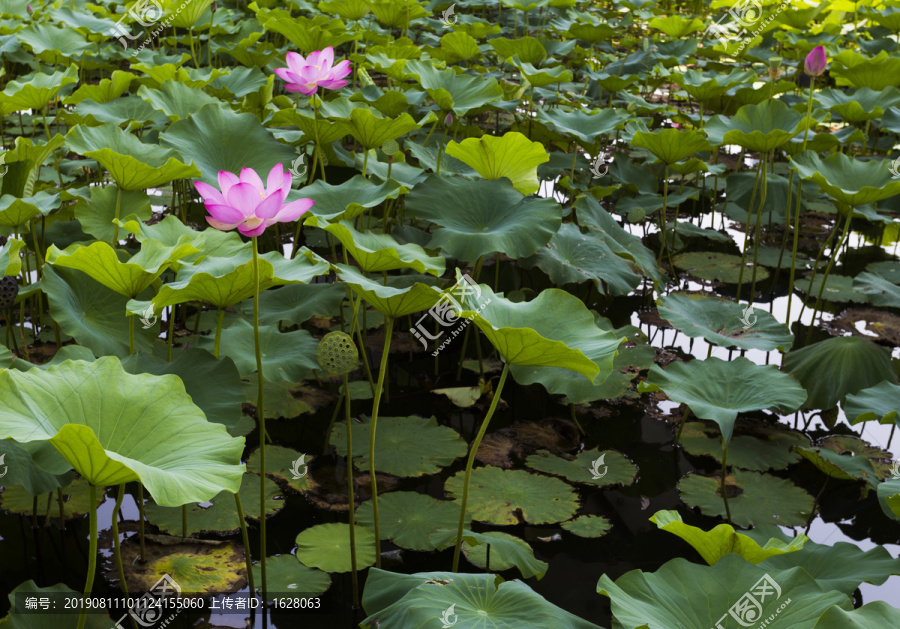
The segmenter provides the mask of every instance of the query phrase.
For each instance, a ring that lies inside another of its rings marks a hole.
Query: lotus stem
[[[261,584],[263,599],[267,601],[266,546],[266,500],[265,489],[266,467],[266,438],[264,396],[264,381],[261,355],[259,329],[259,297],[260,287],[257,237],[252,237],[254,288],[253,319],[258,388],[257,415],[259,426],[260,456],[260,556]]]
[[[63,488],[57,487],[57,497],[59,509],[59,513],[60,529],[65,531],[65,518],[64,503],[62,489]]]
[[[763,168],[763,159],[761,158],[757,166],[757,172],[747,212],[747,218],[745,236],[742,250],[741,267],[739,271],[739,279],[736,294],[736,301],[740,302],[744,264],[746,252],[748,246],[750,229],[750,224],[752,211],[756,196],[759,181]]]
[[[318,124],[318,100],[317,93],[314,93],[312,98],[314,113],[314,130],[316,145],[316,155],[318,159],[321,174],[323,182],[327,181],[324,168],[324,161],[321,156],[322,149],[319,137]],[[315,166],[313,163],[313,170]]]
[[[768,155],[767,152],[762,159],[762,185],[760,193],[760,204],[757,211],[754,239],[754,246],[753,265],[751,285],[751,292],[748,300],[750,305],[754,304],[754,299],[756,287],[757,265],[758,254],[760,247],[760,236],[761,214],[766,200],[767,192],[767,175],[765,166]],[[740,273],[743,273],[744,265],[742,261]],[[747,252],[745,247],[742,257]]]
[[[96,508],[97,498],[97,489],[93,484],[89,484],[89,522],[90,530],[88,564],[88,569],[83,596],[84,602],[79,617],[77,629],[84,629],[87,616],[87,601],[92,591],[94,577],[96,569],[97,547],[98,536],[97,525],[97,512]]]
[[[141,563],[145,563],[145,538],[144,515],[144,495],[142,482],[138,481],[138,496],[139,518],[139,538],[140,554],[139,558]]]
[[[824,273],[813,311],[809,329],[806,338],[806,344],[810,342],[812,331],[814,326],[815,318],[821,305],[822,297],[829,274],[844,244],[849,238],[851,227],[851,222],[854,208],[851,206],[848,211],[847,217],[841,239],[833,249],[829,258],[829,262]]]
[[[119,578],[122,590],[128,599],[129,595],[123,567],[120,545],[118,523],[118,517],[123,499],[125,494],[125,483],[119,485],[114,509],[112,515],[112,533],[114,545],[114,554]]]
[[[663,205],[660,214],[661,237],[662,241],[661,247],[658,259],[658,265],[662,260],[662,252],[666,252],[672,274],[677,280],[677,275],[670,250],[667,243],[667,220],[666,216],[667,206],[668,184],[668,165],[666,163],[664,173],[664,192]],[[676,227],[677,225],[677,211],[676,213]]]
[[[726,512],[727,522],[732,525],[732,520],[726,490],[725,482],[727,470],[727,446],[723,445],[722,468],[720,483],[720,489],[723,499]]]
[[[444,146],[447,134],[449,130],[449,126],[445,125],[445,130],[442,137],[440,144],[438,148],[438,154],[435,173],[439,175]]]
[[[355,529],[355,495],[353,478],[351,414],[351,402],[348,377],[344,372],[343,379],[345,405],[347,454],[347,472],[349,515],[350,528],[349,529],[351,560],[353,608],[359,608],[359,592],[356,556]]]
[[[683,429],[690,414],[690,408],[686,406],[686,408],[679,425],[675,440],[674,445],[678,445]],[[710,349],[712,346],[710,344]]]
[[[510,367],[510,362],[505,362],[496,391],[484,420],[471,446],[464,475],[463,488],[463,493],[460,506],[460,515],[454,552],[452,571],[458,572],[459,561],[466,513],[470,480],[475,458],[481,442],[485,434],[490,421],[497,407]]]
[[[378,495],[375,472],[375,439],[379,409],[386,375],[394,318],[386,315],[385,320],[385,338],[383,352],[381,359],[377,385],[375,391],[369,437],[369,468],[371,484],[374,524],[376,559],[376,567],[381,568],[381,547],[380,528],[377,495]],[[348,423],[348,434],[351,428]],[[353,525],[351,521],[351,529]]]
[[[117,246],[118,239],[118,234],[119,226],[118,222],[120,217],[120,211],[122,195],[123,191],[117,184],[117,193],[115,211],[114,232],[112,242],[113,249]]]
[[[171,362],[172,358],[172,348],[174,329],[174,319],[175,305],[169,306],[168,321],[167,348],[167,362]]]
[[[131,314],[129,317],[129,353],[134,355],[135,351],[135,340],[134,323],[135,315]]]
[[[222,328],[224,317],[225,312],[223,308],[219,308],[218,312],[217,323],[214,342],[214,356],[218,359]]]
[[[251,595],[255,596],[255,588],[252,570],[252,558],[250,550],[249,536],[244,513],[239,493],[234,493],[235,503],[240,523],[242,539],[245,555],[245,563],[249,588]]]

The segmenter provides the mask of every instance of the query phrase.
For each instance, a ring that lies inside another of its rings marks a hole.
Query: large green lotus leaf
[[[346,220],[338,223],[331,223],[312,215],[305,223],[321,228],[335,236],[358,264],[361,270],[368,273],[409,268],[415,269],[419,273],[429,273],[437,277],[444,275],[446,262],[443,257],[429,256],[423,248],[414,243],[400,244],[389,234],[380,234],[370,231],[360,232],[353,228],[352,223]]]
[[[185,239],[192,241],[196,247],[202,248],[201,254],[186,257],[180,262],[198,262],[201,258],[212,257],[229,257],[243,250],[248,249],[248,245],[235,231],[225,232],[209,227],[201,231],[196,231],[187,226],[177,217],[173,215],[168,215],[162,220],[152,224],[147,224],[136,218],[123,219],[118,222],[119,226],[133,234],[138,242],[150,239],[157,240],[166,246],[173,247]],[[173,270],[181,267],[173,265]]]
[[[157,503],[168,506],[208,500],[224,489],[237,491],[243,471],[240,461],[244,440],[228,436],[224,426],[208,422],[201,409],[194,404],[177,376],[128,375],[117,358],[108,356],[94,362],[68,361],[44,371],[19,372],[11,370],[0,372],[0,384],[13,394],[0,401],[0,425],[4,434],[19,441],[50,441],[76,470],[93,485],[106,486],[135,481],[143,483]]]
[[[371,110],[358,108],[351,111],[349,120],[344,122],[347,130],[366,150],[379,147],[389,140],[394,140],[421,126],[409,114],[403,113],[396,119],[377,117]]]
[[[508,61],[518,69],[531,86],[539,88],[554,84],[564,83],[571,81],[573,77],[572,72],[563,65],[555,66],[551,68],[535,68],[532,64],[522,61],[515,57]]]
[[[514,259],[529,256],[548,243],[560,227],[563,214],[558,203],[551,198],[529,198],[520,193],[508,180],[490,181],[481,180],[471,181],[458,177],[431,175],[424,183],[415,187],[406,198],[405,207],[411,216],[425,219],[440,226],[434,233],[428,247],[442,249],[455,258],[473,262],[479,258],[500,251]]]
[[[65,137],[58,133],[45,143],[32,143],[31,139],[23,137],[17,137],[13,148],[5,152],[3,156],[3,162],[7,170],[5,175],[0,180],[0,194],[5,195],[9,194],[18,198],[32,196],[34,192],[34,183],[37,177],[37,171],[53,151],[65,144]]]
[[[845,629],[852,626],[867,627],[882,627],[887,628],[900,626],[900,610],[882,601],[874,601],[852,611],[848,611],[837,606],[829,607],[816,623],[813,629]]]
[[[823,273],[819,272],[814,278],[811,287],[808,281],[808,275],[798,282],[797,289],[805,293],[813,299],[817,298],[821,290],[822,300],[838,303],[854,302],[859,303],[867,303],[867,296],[854,288],[855,281],[853,277],[840,275],[833,273],[829,275],[822,291],[822,285]]]
[[[22,265],[21,258],[19,253],[25,245],[25,241],[14,238],[9,238],[5,244],[0,249],[0,267],[3,271],[2,276],[15,276],[19,274]]]
[[[136,137],[116,126],[107,124],[97,127],[74,126],[66,135],[66,142],[72,151],[81,155],[95,159],[110,175],[122,190],[138,190],[159,186],[174,180],[191,177],[199,177],[201,173],[193,163],[187,165],[180,161],[175,151],[164,149],[157,145],[145,144]]]
[[[708,531],[684,523],[680,514],[672,510],[659,510],[649,519],[661,529],[678,536],[691,545],[709,565],[716,565],[720,559],[731,553],[738,555],[750,563],[757,564],[773,556],[794,552],[803,548],[804,542],[808,540],[805,535],[800,534],[787,543],[777,538],[771,538],[762,547],[756,540],[737,531],[731,525],[723,523]]]
[[[495,180],[505,177],[511,181],[515,189],[525,195],[529,195],[538,191],[540,183],[537,173],[538,165],[549,161],[549,155],[541,143],[531,141],[523,134],[516,132],[508,132],[500,137],[486,135],[479,138],[469,138],[458,144],[451,140],[446,147],[446,153],[470,166],[486,179]]]
[[[739,281],[742,261],[741,257],[736,255],[717,252],[702,251],[677,254],[673,260],[675,265],[696,277],[707,280],[735,284]],[[743,282],[749,284],[752,276],[752,260],[745,260],[744,265]],[[758,282],[765,280],[769,277],[769,270],[757,266],[756,277]]]
[[[305,473],[308,468],[304,467],[312,462],[315,457],[281,446],[271,444],[266,447],[266,475],[284,483],[293,489],[302,493],[308,491],[311,487],[310,476]],[[258,473],[260,469],[260,451],[257,447],[251,454],[247,461],[247,470]],[[296,478],[299,474],[303,474],[300,478]]]
[[[112,242],[115,234],[115,219],[118,188],[114,184],[106,186],[90,186],[90,201],[79,199],[72,207],[75,217],[79,222],[83,231],[100,241]],[[152,217],[151,197],[143,190],[123,190],[120,205],[120,216],[124,207],[129,217],[122,222],[129,222],[130,217],[142,221],[148,220]],[[175,217],[167,217],[177,221]]]
[[[382,539],[390,539],[399,547],[413,550],[428,551],[439,550],[442,546],[429,540],[429,535],[436,529],[452,529],[458,524],[460,512],[459,505],[454,502],[439,501],[424,494],[400,491],[386,494],[379,499],[379,520]],[[370,529],[374,529],[374,512],[371,501],[363,502],[356,512],[357,524]]]
[[[272,592],[287,593],[301,597],[317,596],[327,591],[331,583],[331,578],[327,573],[315,568],[311,568],[300,563],[294,555],[287,554],[276,556],[269,556],[266,560],[267,586]],[[254,563],[252,569],[255,583],[259,591],[261,584],[261,563]]]
[[[806,539],[802,549],[796,552],[772,557],[759,564],[761,568],[783,570],[800,567],[807,571],[823,589],[840,591],[849,596],[864,582],[880,586],[892,575],[900,574],[900,559],[894,558],[887,550],[879,545],[865,552],[855,544],[846,542],[837,542],[833,545],[819,544]],[[788,544],[794,540],[778,527],[770,525],[756,528],[742,533],[759,540],[777,537]]]
[[[248,113],[237,114],[227,105],[221,102],[204,106],[187,119],[175,122],[159,136],[161,145],[175,149],[182,155],[190,156],[202,173],[201,180],[213,186],[218,186],[217,173],[223,171],[238,173],[244,168],[252,168],[258,173],[268,173],[276,164],[281,163],[287,167],[297,156],[296,150],[277,141],[259,122],[255,115]],[[232,138],[240,138],[241,142],[233,142]]]
[[[76,105],[85,100],[92,100],[98,103],[108,102],[121,96],[130,86],[136,76],[128,71],[114,70],[109,78],[104,78],[95,84],[83,84],[70,95],[62,99],[66,105]]]
[[[444,111],[452,111],[459,116],[464,116],[472,110],[482,107],[489,103],[503,100],[503,91],[496,79],[492,77],[487,79],[477,74],[457,74],[453,68],[438,70],[432,62],[417,61],[406,62],[405,71],[414,75],[422,86]]]
[[[413,627],[435,627],[440,620],[445,627],[452,623],[462,627],[477,627],[481,629],[507,629],[513,627],[527,627],[531,629],[602,629],[598,626],[579,618],[552,604],[519,580],[505,581],[493,574],[471,574],[447,572],[435,572],[404,574],[371,568],[367,577],[362,604],[369,617],[362,621],[361,626],[367,629],[409,629]]]
[[[315,284],[294,284],[263,292],[260,296],[259,313],[261,325],[275,325],[283,323],[300,325],[315,315],[326,317],[337,316],[341,302],[347,297],[346,287],[338,283],[319,283]],[[239,304],[238,308],[247,316],[252,316],[253,307],[251,298]]]
[[[340,20],[332,20],[330,24],[326,16],[318,15],[313,19],[292,16],[286,10],[272,10],[268,16],[261,11],[257,12],[257,18],[267,32],[273,32],[281,34],[297,47],[300,54],[307,55],[316,50],[321,50],[330,46],[335,47],[356,37],[353,32],[348,31]],[[406,14],[404,10],[404,21]]]
[[[403,276],[389,277],[387,286],[369,279],[353,267],[336,263],[335,267],[341,280],[347,284],[370,305],[383,314],[395,318],[429,309],[437,302],[440,296],[440,291],[434,287],[415,280],[416,276]]]
[[[305,115],[294,109],[281,109],[271,117],[271,124],[277,126],[294,125],[303,133],[299,141],[308,142],[315,141],[317,128],[320,142],[323,146],[329,146],[334,142],[347,135],[348,131],[344,120],[330,120],[321,116],[317,119],[314,115]],[[330,102],[324,102],[322,114]],[[322,180],[316,180],[316,184],[322,182]]]
[[[411,417],[379,417],[375,440],[376,451],[380,454],[376,457],[376,470],[397,476],[412,477],[436,473],[467,453],[467,445],[452,428],[438,425],[436,418]],[[368,447],[371,422],[366,418],[365,423],[352,422],[353,452],[355,466],[361,469],[368,469]],[[335,423],[330,440],[339,455],[346,456],[346,422]]]
[[[718,115],[710,118],[703,127],[714,145],[735,144],[751,151],[767,152],[780,147],[803,130],[804,116],[790,108],[781,101],[769,99],[759,104],[742,106],[733,117],[728,118]]]
[[[863,88],[853,91],[842,91],[831,88],[822,89],[814,93],[814,98],[817,103],[840,115],[843,119],[849,122],[863,122],[883,116],[884,110],[900,103],[900,91],[895,87],[889,87],[880,91],[874,91],[868,88]]]
[[[536,266],[545,272],[556,285],[593,281],[600,294],[626,295],[636,288],[643,277],[636,269],[630,257],[618,256],[606,243],[606,239],[595,230],[582,233],[578,226],[572,223],[563,223],[546,246],[529,259],[521,261],[525,268]]]
[[[731,440],[735,421],[739,413],[764,409],[774,409],[784,412],[796,410],[806,399],[806,391],[789,375],[781,372],[773,365],[759,365],[741,356],[730,362],[714,357],[703,360],[693,360],[689,362],[675,362],[664,370],[656,365],[651,367],[647,381],[639,385],[639,392],[662,391],[674,402],[687,404],[696,417],[716,421],[722,432],[723,442],[726,448]]]
[[[13,112],[31,109],[36,112],[42,110],[57,94],[64,86],[78,82],[78,65],[69,65],[65,71],[58,71],[50,75],[42,73],[37,73],[26,79],[9,81],[0,96],[0,106],[4,115]]]
[[[342,523],[332,523],[313,526],[305,529],[296,538],[297,547],[296,558],[304,565],[328,572],[350,572],[352,568],[351,563],[351,552],[349,535],[350,525]],[[354,525],[356,568],[361,570],[375,563],[375,534],[367,528]]]
[[[878,498],[885,515],[896,520],[900,521],[900,479],[892,479],[879,484],[877,491]]]
[[[571,459],[556,456],[545,450],[539,450],[534,454],[528,456],[525,465],[539,471],[563,477],[570,482],[589,485],[593,487],[605,487],[614,485],[631,486],[637,477],[638,467],[618,451],[610,450],[599,451],[599,447],[583,451]]]
[[[663,18],[657,17],[652,19],[649,24],[650,27],[661,31],[670,37],[677,39],[685,37],[691,33],[702,30],[705,25],[702,20],[685,18],[677,15]]]
[[[849,157],[839,152],[833,153],[822,160],[815,151],[806,151],[790,158],[790,166],[804,179],[811,179],[827,194],[837,201],[850,206],[857,206],[878,201],[900,194],[900,181],[891,179],[890,160],[864,161]]]
[[[306,329],[280,333],[276,326],[261,326],[259,329],[260,351],[262,355],[263,375],[270,382],[286,381],[296,383],[304,379],[314,370],[320,368],[316,356],[317,342]],[[247,377],[256,372],[256,358],[253,324],[240,319],[222,331],[220,345],[220,356],[229,356],[243,377]],[[213,345],[212,335],[198,340],[200,346],[211,350]]]
[[[498,38],[489,40],[489,44],[497,53],[500,59],[504,60],[517,55],[521,60],[534,64],[540,63],[548,56],[546,50],[539,40],[533,37],[528,36],[516,39]]]
[[[825,591],[804,570],[768,571],[734,555],[725,557],[714,566],[703,566],[678,558],[668,561],[653,574],[634,569],[614,581],[604,574],[598,582],[598,592],[610,597],[613,614],[623,627],[655,629],[695,629],[711,627],[754,627],[762,620],[777,614],[776,626],[781,625],[795,629],[811,629],[822,610],[832,605],[852,610],[852,601],[842,593]]]
[[[777,524],[783,526],[805,526],[814,507],[813,497],[789,481],[766,474],[734,468],[725,482],[729,492],[728,502],[732,521],[737,526],[749,527],[767,524]],[[689,506],[699,508],[704,515],[726,517],[726,512],[720,490],[720,480],[716,477],[707,477],[692,473],[680,480],[677,486],[682,499]],[[732,493],[736,487],[741,493],[736,496]]]
[[[39,495],[33,495],[29,493],[21,486],[7,486],[0,496],[0,508],[20,515],[29,516],[34,514],[35,497],[37,501],[37,517],[46,517],[49,503],[49,509],[51,517],[60,515],[57,501],[58,495],[56,491]],[[97,492],[96,502],[92,505],[90,494],[90,484],[82,478],[77,478],[62,489],[64,505],[64,518],[69,519],[80,518],[101,505],[105,498],[105,493],[101,491]],[[49,449],[56,450],[48,442],[44,442]],[[63,463],[69,468],[68,464],[63,458]],[[70,470],[70,474],[74,476],[74,472]]]
[[[247,243],[243,243],[241,251],[235,252],[228,246],[229,251],[222,251],[193,265],[185,265],[179,270],[176,281],[164,285],[153,299],[154,308],[157,313],[167,306],[197,300],[206,300],[218,308],[226,308],[252,297],[254,290],[252,253]],[[274,251],[259,256],[260,292],[275,286],[288,284],[307,283],[314,277],[328,272],[328,265],[301,254],[291,260]],[[218,254],[229,256],[221,258]]]
[[[841,406],[847,418],[852,425],[863,422],[875,420],[882,424],[891,424],[896,423],[900,414],[900,385],[888,381],[884,381],[874,386],[864,389],[855,394],[848,394]]]
[[[809,438],[799,433],[771,429],[762,425],[754,424],[749,426],[755,435],[739,435],[732,438],[728,448],[727,460],[729,465],[740,468],[761,471],[772,469],[783,469],[799,461],[801,456],[792,450],[792,446],[809,446]],[[686,422],[683,427],[680,442],[686,452],[696,456],[710,456],[721,464],[723,453],[718,428],[696,422]]]
[[[810,462],[821,471],[831,477],[843,480],[859,480],[867,483],[874,488],[878,486],[878,476],[871,462],[868,458],[851,454],[841,454],[828,447],[797,447],[793,449]]]
[[[198,111],[204,106],[211,103],[218,103],[217,99],[198,89],[192,89],[183,83],[173,80],[167,80],[160,85],[159,89],[152,89],[145,85],[141,86],[138,91],[138,96],[149,104],[153,109],[161,112],[167,116],[169,120],[175,121],[187,118],[193,113]]]
[[[897,377],[892,368],[888,352],[864,338],[848,336],[831,338],[788,353],[783,357],[783,369],[794,376],[807,389],[808,397],[802,408],[811,409],[831,409],[849,394],[856,394],[885,380],[897,384]]]
[[[367,0],[340,0],[341,1],[318,2],[317,7],[322,11],[336,15],[355,22],[361,19],[371,11],[371,7]]]
[[[771,314],[761,309],[750,309],[745,319],[744,312],[747,306],[725,299],[675,293],[660,297],[657,302],[660,316],[689,337],[699,337],[721,346],[768,351],[775,349],[785,351],[789,349],[793,341],[793,336],[786,325],[778,322]],[[752,323],[748,329],[747,323]]]
[[[546,574],[548,564],[535,558],[532,548],[524,540],[505,533],[496,531],[483,533],[477,533],[465,528],[463,535],[463,553],[472,564],[481,568],[487,568],[488,545],[490,549],[490,569],[496,573],[513,567],[518,568],[524,579],[533,576],[540,580]],[[456,545],[457,528],[448,529],[438,529],[429,536],[432,544],[437,548],[445,548]]]
[[[10,227],[19,230],[30,221],[35,218],[45,216],[59,207],[61,197],[57,194],[41,191],[33,196],[18,198],[5,194],[0,197],[0,226]]]
[[[81,122],[96,122],[121,126],[128,123],[128,130],[136,130],[148,125],[165,126],[168,120],[144,100],[134,95],[120,97],[106,103],[97,103],[91,100],[84,100],[76,106],[75,113],[81,118]]]
[[[91,45],[84,36],[74,29],[66,26],[59,28],[49,24],[34,24],[17,32],[16,37],[45,63],[56,65],[80,60]]]
[[[867,57],[855,51],[845,50],[834,58],[835,63],[829,70],[829,74],[837,78],[841,85],[850,84],[859,88],[867,87],[873,90],[879,91],[891,86],[900,85],[900,59],[889,55],[887,51],[882,51],[872,58]]]
[[[189,242],[183,242],[175,247],[167,247],[158,241],[150,239],[142,242],[140,251],[126,262],[120,262],[115,249],[106,242],[95,242],[88,246],[74,244],[62,251],[53,246],[47,251],[47,264],[78,270],[88,275],[98,282],[124,296],[134,298],[155,281],[172,262],[189,255],[201,252]]]
[[[60,583],[47,587],[38,587],[31,579],[20,584],[7,595],[10,602],[10,613],[0,621],[0,629],[74,629],[78,628],[79,615],[67,610],[62,613],[41,610],[36,613],[32,610],[27,613],[16,613],[16,608],[27,598],[34,597],[35,600],[46,598],[56,601],[82,597],[82,593],[72,590],[64,584]],[[85,629],[108,629],[110,622],[108,614],[100,613],[87,613],[86,618]]]
[[[240,388],[240,375],[232,360],[227,357],[216,359],[207,351],[197,348],[189,348],[178,353],[170,363],[150,355],[138,352],[123,360],[122,367],[131,374],[146,373],[157,375],[174,374],[181,378],[186,391],[193,401],[204,413],[209,421],[221,424],[229,428],[236,426],[241,417],[241,405],[243,398]]]
[[[645,148],[667,165],[680,161],[698,152],[711,150],[711,146],[702,132],[696,131],[688,131],[677,129],[663,129],[656,132],[647,132],[639,131],[635,133],[631,141],[631,146]]]
[[[731,88],[736,85],[752,83],[758,80],[757,74],[750,70],[733,69],[729,74],[715,73],[710,76],[694,69],[690,69],[682,73],[675,73],[672,77],[677,84],[694,99],[702,103],[722,95]]]
[[[35,460],[32,452],[48,454],[54,458],[54,467],[68,469],[68,465],[55,449],[49,448],[49,452],[37,452],[41,442],[21,444],[10,438],[0,440],[0,459],[4,464],[3,487],[21,486],[30,495],[35,496],[48,493],[69,484],[74,479],[74,473],[69,471],[61,474],[55,474],[41,467]]]
[[[608,136],[616,130],[624,127],[624,123],[628,118],[627,113],[620,109],[610,108],[600,110],[591,114],[582,110],[567,110],[555,108],[546,111],[540,108],[537,113],[538,120],[555,128],[558,132],[569,136],[581,141],[586,145],[591,145],[603,136]]]
[[[376,207],[389,198],[394,199],[407,190],[391,179],[379,185],[373,183],[361,175],[356,175],[352,178],[338,185],[331,185],[320,179],[303,188],[303,194],[316,200],[315,205],[309,210],[309,214],[331,222],[345,220],[352,220],[356,216],[349,213],[351,206],[358,206],[361,213],[366,208]]]
[[[197,533],[208,532],[223,534],[232,534],[240,530],[240,522],[233,491],[223,491],[204,504],[187,504],[187,534],[192,535]],[[168,534],[181,536],[182,531],[182,508],[177,508],[160,506],[150,500],[145,507],[145,514],[149,522]],[[259,489],[260,482],[258,474],[247,472],[241,479],[239,493],[245,518],[258,519],[260,510]],[[266,516],[270,516],[283,509],[284,503],[280,496],[281,490],[275,482],[267,478],[265,482],[266,502]]]
[[[864,272],[857,276],[853,280],[853,290],[865,295],[869,302],[876,306],[895,308],[900,308],[900,286],[873,272]]]
[[[483,466],[472,471],[467,507],[474,520],[499,525],[515,525],[520,523],[517,513],[521,511],[522,519],[531,524],[541,524],[556,523],[570,519],[579,507],[578,496],[571,486],[560,479],[533,474],[524,470],[507,470],[492,466]],[[445,481],[445,490],[453,499],[462,496],[464,474],[461,470]]]
[[[59,325],[62,332],[74,338],[79,344],[89,348],[97,356],[110,355],[125,356],[129,354],[129,323],[126,310],[127,298],[104,286],[81,272],[45,265],[41,289],[49,298],[51,315]],[[159,331],[158,325],[145,329],[140,325],[135,325],[135,348],[140,351],[152,352],[153,343]]]
[[[192,28],[197,22],[208,8],[212,4],[213,0],[193,0],[176,8],[177,0],[162,0],[162,4],[166,14],[171,16],[169,24],[174,27],[186,29]]]

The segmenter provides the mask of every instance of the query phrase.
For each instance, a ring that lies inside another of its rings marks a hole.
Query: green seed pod
[[[634,207],[629,210],[627,216],[627,220],[631,223],[638,223],[643,221],[646,217],[646,213],[644,209],[640,207]]]
[[[394,155],[399,152],[400,148],[398,143],[394,140],[389,140],[383,143],[381,148],[385,155],[390,156]]]
[[[320,365],[325,371],[333,375],[345,375],[352,371],[356,368],[358,359],[358,351],[351,337],[344,332],[330,332],[323,337],[319,343],[317,351],[317,358]]]
[[[14,304],[19,291],[19,286],[15,277],[11,276],[6,276],[1,278],[0,279],[0,310],[11,308]]]

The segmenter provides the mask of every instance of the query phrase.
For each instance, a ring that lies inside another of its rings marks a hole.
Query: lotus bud
[[[33,15],[34,11],[30,3],[26,5],[26,11],[29,16]]]
[[[384,154],[388,156],[392,156],[399,152],[400,148],[398,143],[394,140],[389,140],[384,142],[381,148]]]
[[[214,0],[210,6],[211,12],[213,12],[214,13],[217,9],[217,2],[218,1]]]
[[[452,112],[449,112],[445,118],[444,121],[445,126],[449,127],[453,122],[453,116]]]
[[[358,360],[358,351],[351,337],[344,332],[330,332],[323,337],[319,343],[317,351],[317,358],[320,365],[327,373],[334,375],[346,375],[356,368]]]
[[[643,37],[641,42],[641,46],[643,51],[646,52],[649,50],[650,46],[650,42],[649,38],[645,37]]]
[[[774,81],[781,75],[782,71],[781,67],[783,59],[777,56],[775,57],[770,57],[768,62],[769,66],[768,73],[771,80]]]
[[[0,279],[0,310],[4,310],[12,307],[14,304],[19,291],[19,286],[15,277],[13,276],[6,276]]]
[[[629,210],[627,216],[627,220],[631,223],[638,223],[643,221],[646,217],[646,213],[644,209],[640,207],[634,207]]]
[[[809,76],[816,77],[823,74],[827,65],[827,59],[824,47],[820,45],[815,47],[807,56],[804,63],[804,70]]]

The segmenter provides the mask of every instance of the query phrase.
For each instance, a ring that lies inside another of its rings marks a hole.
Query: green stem
[[[214,341],[214,357],[218,358],[219,355],[220,341],[223,323],[225,311],[222,307],[218,310],[217,324]]]
[[[135,342],[134,323],[135,315],[129,315],[129,346],[130,354],[135,354]]]
[[[760,192],[760,203],[757,212],[754,239],[754,248],[753,265],[751,285],[751,292],[748,301],[751,306],[754,302],[756,283],[758,253],[761,245],[760,238],[761,216],[766,199],[767,193],[767,180],[766,161],[768,156],[767,152],[762,159],[762,186]],[[746,252],[746,248],[742,254],[742,264],[740,272],[742,273],[744,268],[743,261],[743,256]]]
[[[727,464],[727,447],[723,446],[722,469],[720,481],[720,491],[722,495],[726,512],[727,521],[730,525],[732,521],[726,490],[725,484]]]
[[[324,161],[321,157],[321,150],[322,152],[321,143],[319,138],[318,125],[318,116],[317,93],[313,95],[314,123],[314,127],[316,146],[316,150],[320,167],[320,171],[323,182],[327,181],[324,168]],[[313,166],[314,169],[315,164]]]
[[[346,372],[343,376],[343,384],[345,396],[346,421],[347,463],[348,503],[349,503],[350,543],[353,601],[353,608],[359,608],[359,596],[358,575],[356,557],[355,530],[355,495],[353,477],[351,416],[349,384]]]
[[[122,195],[122,189],[117,186],[117,192],[115,212],[114,234],[111,245],[115,248],[118,241],[118,233],[119,227],[118,222],[120,215],[120,211]]]
[[[849,237],[853,212],[853,207],[850,207],[841,237],[837,244],[833,249],[829,258],[829,262],[824,273],[817,296],[813,311],[809,329],[806,338],[806,344],[810,342],[812,332],[814,328],[815,318],[821,305],[822,297],[829,274],[844,244]]]
[[[138,485],[138,497],[139,519],[139,542],[140,552],[139,559],[141,564],[145,563],[145,546],[144,503],[144,493],[142,484],[139,480]]]
[[[97,528],[97,512],[96,508],[97,498],[97,489],[93,484],[89,484],[89,515],[90,531],[88,565],[88,569],[83,596],[84,602],[79,618],[77,628],[84,629],[87,617],[87,600],[92,592],[93,582],[96,570],[97,546],[98,535]]]
[[[118,524],[117,519],[125,493],[125,483],[119,485],[114,509],[112,515],[112,531],[114,546],[114,552],[115,560],[122,590],[127,598],[129,598],[129,594],[125,577],[121,555]]]
[[[266,437],[264,399],[264,387],[259,330],[259,298],[260,286],[257,236],[252,238],[254,287],[253,319],[258,388],[257,413],[259,424],[260,458],[260,554],[261,584],[263,599],[267,601],[266,546],[266,500],[265,489],[266,467]]]
[[[763,158],[758,163],[757,172],[751,197],[747,218],[745,237],[742,249],[741,267],[739,271],[739,280],[736,293],[736,300],[740,301],[745,256],[748,245],[749,239],[751,216],[758,186],[759,180],[763,169]]]
[[[374,399],[369,438],[369,468],[371,485],[374,525],[376,559],[376,567],[381,568],[381,559],[380,528],[378,506],[378,495],[375,472],[375,439],[379,409],[385,380],[392,333],[394,321],[393,317],[385,316],[385,339]],[[349,424],[346,430],[350,430]]]
[[[797,202],[795,212],[793,244],[791,266],[789,280],[789,287],[786,319],[790,326],[792,298],[794,293],[794,284],[797,252],[798,248],[800,216],[802,197],[802,178],[798,177],[798,183]],[[811,77],[811,81],[808,99],[807,110],[807,120],[811,115],[813,92],[815,77]],[[806,150],[809,127],[808,121],[804,133],[803,150]]]
[[[174,321],[175,305],[171,305],[169,310],[168,323],[167,346],[167,362],[171,362],[172,358],[172,348],[174,329]]]
[[[252,558],[250,550],[250,546],[247,526],[244,513],[242,506],[241,499],[238,493],[234,494],[236,508],[238,513],[241,527],[241,532],[245,555],[245,563],[250,594],[255,597],[255,587],[252,569]]]
[[[682,417],[675,440],[675,444],[676,446],[679,442],[684,426],[690,414],[690,409],[691,408],[687,407]],[[710,344],[710,349],[712,346]]]
[[[454,552],[452,571],[457,572],[464,528],[470,480],[475,458],[481,442],[486,432],[489,423],[497,407],[509,371],[510,363],[505,361],[497,388],[488,411],[482,424],[470,449],[464,476],[463,491],[460,507],[460,515]]]

